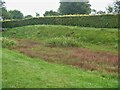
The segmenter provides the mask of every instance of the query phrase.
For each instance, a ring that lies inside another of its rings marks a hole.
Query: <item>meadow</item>
[[[61,87],[68,88],[117,88],[118,86],[118,64],[117,66],[118,60],[118,30],[115,28],[104,28],[82,27],[74,26],[54,25],[29,25],[31,26],[26,26],[13,28],[9,28],[6,30],[2,32],[3,60],[3,88],[63,88]]]

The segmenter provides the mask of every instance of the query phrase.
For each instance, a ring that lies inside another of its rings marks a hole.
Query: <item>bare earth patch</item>
[[[109,72],[113,72],[117,73],[118,71],[118,55],[116,54],[114,54],[110,52],[106,52],[98,51],[94,52],[89,49],[83,48],[74,48],[76,47],[70,48],[53,47],[48,47],[44,46],[44,44],[39,41],[30,40],[26,39],[27,40],[23,39],[19,39],[18,42],[19,43],[16,48],[13,48],[16,50],[29,56],[35,58],[33,57],[38,58],[42,58],[47,61],[50,62],[52,62],[66,64],[70,65],[84,69],[93,71],[94,70],[105,71]]]

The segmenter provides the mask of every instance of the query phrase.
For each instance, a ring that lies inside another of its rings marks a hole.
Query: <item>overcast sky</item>
[[[3,0],[6,2],[6,6],[8,10],[12,10],[16,9],[21,11],[24,15],[28,15],[29,14],[35,16],[36,11],[37,12],[40,13],[41,17],[43,13],[44,15],[45,10],[46,11],[52,10],[57,11],[57,8],[58,10],[60,3],[59,5],[60,0]],[[91,7],[92,9],[101,10],[105,11],[106,9],[104,8],[108,6],[108,5],[113,3],[113,0],[89,0],[91,5],[92,5]]]

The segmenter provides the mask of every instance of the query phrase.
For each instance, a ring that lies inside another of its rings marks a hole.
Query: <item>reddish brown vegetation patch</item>
[[[18,40],[19,43],[18,46],[14,49],[31,57],[33,57],[42,58],[47,61],[52,62],[58,63],[62,63],[70,65],[79,67],[85,69],[93,71],[94,70],[105,71],[103,70],[110,72],[117,72],[118,70],[117,71],[118,61],[118,56],[119,55],[108,52],[94,52],[88,49],[84,48],[65,48],[49,47],[45,47],[42,43],[30,40]]]
[[[90,61],[94,61],[98,63],[99,64],[104,64],[105,63],[111,65],[116,66],[116,65],[118,62],[118,55],[113,54],[109,52],[92,52],[91,50],[83,48],[82,49],[80,48],[75,48],[73,49],[75,53],[74,52],[73,57],[75,57],[79,58],[83,60],[85,60],[89,62]]]

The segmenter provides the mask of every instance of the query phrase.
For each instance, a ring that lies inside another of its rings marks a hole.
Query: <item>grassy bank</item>
[[[39,59],[31,58],[13,51],[5,49],[3,49],[3,88],[51,88],[55,87],[60,88],[58,87],[73,88],[79,88],[98,88],[117,87],[117,76],[115,75],[105,73],[93,72],[89,71],[85,71],[67,66],[54,64],[49,63]]]
[[[28,26],[16,28],[6,30],[8,31],[3,32],[3,36],[5,37],[12,38],[26,38],[36,40],[42,41],[44,42],[46,46],[56,46],[61,47],[59,46],[66,47],[79,47],[90,48],[94,50],[101,50],[115,52],[117,53],[118,47],[118,33],[117,29],[103,28],[93,28],[81,27],[63,26],[45,25],[36,25],[32,26]]]
[[[58,88],[62,87],[67,88],[98,88],[117,87],[118,82],[117,78],[118,64],[117,66],[118,60],[118,30],[113,28],[96,28],[82,27],[72,26],[50,25],[33,25],[31,26],[27,26],[8,29],[7,30],[2,32],[3,38],[2,40],[4,49],[3,50],[3,87],[6,88],[53,88],[57,87]]]

